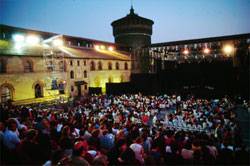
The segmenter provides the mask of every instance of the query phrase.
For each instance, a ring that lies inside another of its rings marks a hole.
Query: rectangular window
[[[73,65],[73,61],[71,59],[70,64],[72,67]]]
[[[80,65],[80,61],[78,59],[77,64],[79,67]]]
[[[48,61],[50,62],[46,62],[48,63],[47,66],[47,70],[51,72],[54,71],[54,63],[53,65],[52,61]]]
[[[87,71],[85,69],[84,74],[84,78],[87,78]]]
[[[197,49],[197,43],[195,43],[194,46],[195,49]]]
[[[86,66],[86,60],[84,60],[84,66]]]

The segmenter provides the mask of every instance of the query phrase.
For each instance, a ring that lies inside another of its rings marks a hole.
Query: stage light
[[[38,44],[40,42],[40,38],[38,36],[32,35],[28,35],[30,36],[27,36],[26,40],[27,44],[32,45]]]
[[[185,49],[183,52],[183,54],[188,55],[189,54],[189,50]]]
[[[113,51],[114,49],[114,47],[110,46],[108,48],[109,51]]]
[[[24,35],[18,34],[13,35],[12,37],[14,41],[14,42],[19,43],[24,41]]]
[[[63,40],[59,39],[56,39],[52,41],[53,46],[62,46],[63,44]]]
[[[97,50],[99,50],[100,46],[99,45],[95,45],[94,48]]]
[[[102,45],[99,47],[103,50],[106,48],[104,47],[106,46]]]
[[[16,50],[21,50],[22,46],[22,44],[18,43],[16,43],[14,47]]]
[[[206,48],[202,51],[206,54],[209,54],[210,53],[210,49]]]
[[[228,55],[230,55],[233,51],[233,46],[231,45],[225,45],[223,49],[224,53]]]

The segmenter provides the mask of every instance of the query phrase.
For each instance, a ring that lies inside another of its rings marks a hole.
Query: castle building
[[[250,34],[241,34],[225,36],[198,39],[175,41],[159,43],[155,43],[151,44],[152,26],[155,23],[151,20],[146,18],[141,17],[134,13],[133,7],[131,7],[130,12],[127,16],[112,22],[113,32],[116,44],[129,47],[131,52],[132,63],[131,66],[133,74],[140,73],[156,73],[160,71],[168,68],[168,62],[187,63],[192,61],[215,60],[233,60],[234,66],[241,65],[248,65],[249,49],[250,38]]]
[[[234,67],[246,67],[249,65],[250,47],[250,33],[246,34],[239,34],[235,35],[214,37],[197,39],[176,41],[171,42],[155,43],[148,47],[142,48],[141,52],[145,51],[149,51],[150,67],[149,73],[155,73],[168,68],[168,62],[185,63],[190,63],[196,61],[196,62],[203,61],[233,61]]]
[[[0,102],[11,100],[17,103],[24,103],[54,99],[62,97],[77,96],[83,95],[91,92],[100,92],[105,93],[106,89],[106,83],[113,83],[128,82],[130,79],[131,61],[130,54],[126,52],[117,50],[115,44],[107,42],[83,38],[70,36],[19,28],[4,25],[0,25],[1,30],[0,37]]]
[[[120,83],[129,82],[132,74],[135,76],[142,73],[158,73],[159,71],[168,69],[169,63],[186,63],[204,61],[223,60],[232,60],[235,67],[239,67],[248,68],[249,64],[250,42],[250,34],[242,34],[226,36],[187,40],[158,43],[151,44],[152,27],[154,23],[152,20],[142,17],[135,13],[132,6],[128,15],[112,22],[114,39],[115,43],[106,42],[102,41],[47,32],[18,28],[0,24],[0,102],[11,100],[17,103],[24,103],[48,100],[62,97],[79,96],[89,93],[106,93],[106,84],[111,83]]]
[[[138,73],[147,72],[149,64],[147,51],[142,53],[140,51],[141,47],[142,48],[150,46],[151,44],[152,27],[154,23],[152,20],[145,18],[141,17],[137,14],[134,11],[133,7],[131,7],[130,12],[128,15],[124,17],[114,21],[111,24],[113,28],[113,33],[115,40],[115,44],[125,46],[129,48],[132,54],[132,73]]]

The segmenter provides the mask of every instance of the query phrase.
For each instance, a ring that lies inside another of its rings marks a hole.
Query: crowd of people
[[[104,95],[96,96],[86,96],[71,103],[46,105],[42,104],[19,106],[15,106],[9,103],[0,105],[0,119],[1,165],[42,165],[46,166],[55,165],[99,165],[103,166],[112,165],[223,165],[227,164],[242,165],[249,165],[249,150],[242,140],[240,127],[234,110],[236,106],[233,100],[228,97],[220,99],[201,99],[190,96],[184,99],[179,95],[146,96],[139,94],[131,95],[109,96]],[[249,111],[249,106],[247,101],[240,105]]]

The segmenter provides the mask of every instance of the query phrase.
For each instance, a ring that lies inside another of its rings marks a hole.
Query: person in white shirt
[[[14,150],[20,142],[20,139],[18,135],[19,135],[17,129],[17,124],[15,119],[9,119],[8,122],[8,126],[5,132],[4,133],[3,142],[6,147],[10,150]]]
[[[137,160],[142,164],[144,163],[144,153],[143,146],[141,145],[142,143],[142,139],[139,137],[138,137],[133,144],[130,145],[130,147],[134,152]]]

